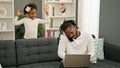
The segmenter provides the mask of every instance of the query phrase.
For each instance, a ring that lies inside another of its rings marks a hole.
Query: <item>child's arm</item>
[[[48,5],[46,5],[44,6],[44,10],[46,14],[47,17],[49,15],[48,10]]]
[[[48,5],[46,5],[45,4],[44,9],[46,15],[45,19],[46,18],[45,20],[40,19],[39,22],[39,24],[45,24],[49,23],[48,18],[49,13],[48,12]]]
[[[44,9],[46,15],[45,19],[46,18],[45,20],[40,19],[39,22],[39,24],[45,24],[49,23],[48,18],[49,13],[48,12],[48,5],[46,5],[45,4]]]
[[[47,20],[39,19],[39,24],[46,24],[50,21]]]
[[[18,10],[17,14],[14,19],[13,24],[15,25],[19,25],[23,24],[24,20],[25,19],[22,19],[18,21],[19,16],[22,15],[22,11],[20,10]]]

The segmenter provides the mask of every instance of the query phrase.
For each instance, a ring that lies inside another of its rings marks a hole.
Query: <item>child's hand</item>
[[[23,11],[22,10],[18,10],[17,15],[18,16],[22,15]]]
[[[48,12],[48,5],[45,5],[44,8],[44,10],[47,16],[49,15]]]

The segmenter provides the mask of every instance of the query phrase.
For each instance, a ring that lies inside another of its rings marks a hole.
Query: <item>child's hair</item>
[[[29,13],[32,9],[36,9],[37,11],[37,7],[34,3],[30,3],[26,5],[25,4],[24,10],[24,14],[25,14]]]

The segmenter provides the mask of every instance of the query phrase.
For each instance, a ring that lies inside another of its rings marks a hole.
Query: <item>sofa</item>
[[[14,41],[12,40],[0,40],[0,64],[1,64],[3,68],[59,68],[59,67],[61,63],[61,59],[58,57],[57,52],[57,48],[58,48],[57,43],[57,41],[58,43],[57,38],[39,38],[35,39],[19,39]],[[104,50],[105,60],[98,60],[98,62],[96,63],[90,63],[90,64],[89,68],[120,68],[120,46],[114,46],[110,44],[105,43],[104,48]]]

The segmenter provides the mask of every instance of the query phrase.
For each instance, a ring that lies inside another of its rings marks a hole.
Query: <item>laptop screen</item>
[[[90,55],[88,54],[67,54],[66,56],[65,54],[64,67],[88,67],[90,62]]]

